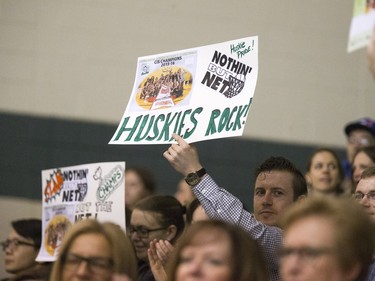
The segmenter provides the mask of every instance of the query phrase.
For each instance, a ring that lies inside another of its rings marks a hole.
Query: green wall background
[[[0,180],[0,196],[11,196],[32,199],[41,199],[41,170],[87,163],[111,161],[125,161],[127,166],[144,166],[153,171],[157,184],[157,192],[163,194],[173,194],[180,176],[172,168],[162,155],[169,145],[130,145],[116,146],[107,144],[116,129],[115,125],[47,118],[41,118],[24,115],[2,114],[0,116],[0,167],[1,171]],[[284,156],[294,162],[301,171],[305,173],[305,167],[309,154],[317,147],[285,143],[237,138],[228,138],[195,143],[200,153],[200,159],[202,163],[218,183],[239,197],[248,209],[252,209],[252,188],[254,180],[253,171],[263,160],[270,156]],[[333,148],[342,159],[345,155],[344,150]]]

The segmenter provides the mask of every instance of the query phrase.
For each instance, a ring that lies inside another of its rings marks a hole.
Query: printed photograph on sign
[[[144,79],[139,86],[136,96],[136,103],[142,108],[146,110],[153,110],[176,106],[188,96],[192,87],[193,81],[192,73],[180,66],[170,66],[157,69],[144,78]]]
[[[128,104],[128,109],[130,112],[151,111],[162,109],[176,108],[182,105],[188,105],[190,98],[194,80],[197,64],[197,52],[193,51],[186,51],[188,52],[162,54],[158,56],[150,58],[144,58],[138,65],[135,82],[133,89],[133,94]]]
[[[145,78],[139,86],[136,96],[136,103],[142,108],[146,110],[151,110],[175,106],[182,101],[189,95],[193,81],[193,77],[191,73],[182,67],[178,66],[173,66],[169,67],[162,67],[151,73]]]
[[[74,222],[74,205],[66,206],[62,205],[60,206],[56,206],[44,209],[45,213],[46,221],[48,221],[47,225],[44,231],[44,241],[43,241],[46,251],[50,256],[54,256],[58,254],[58,250],[61,244],[63,238],[65,234],[68,229]]]

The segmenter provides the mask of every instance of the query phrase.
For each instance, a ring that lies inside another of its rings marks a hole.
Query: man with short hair
[[[289,161],[282,157],[272,157],[266,160],[256,171],[256,178],[254,190],[254,215],[245,210],[241,201],[226,190],[219,187],[202,166],[199,160],[199,156],[197,150],[186,142],[183,138],[173,133],[173,136],[177,143],[171,145],[163,155],[167,159],[177,172],[181,173],[185,178],[188,184],[192,187],[192,191],[199,200],[210,218],[221,220],[238,225],[250,234],[262,247],[269,270],[270,280],[280,280],[279,271],[278,272],[279,262],[277,252],[282,242],[282,230],[277,227],[278,221],[283,212],[298,199],[307,196],[307,188],[305,180],[301,172]]]
[[[356,200],[363,206],[365,210],[370,216],[375,221],[375,167],[368,167],[362,172],[360,181],[358,183],[354,194],[353,195],[354,199]],[[375,261],[373,261],[369,269],[368,275],[366,280],[371,281],[375,280]]]
[[[365,209],[368,214],[375,220],[375,167],[369,167],[364,170],[361,175],[361,178],[357,185],[356,190],[353,196]]]

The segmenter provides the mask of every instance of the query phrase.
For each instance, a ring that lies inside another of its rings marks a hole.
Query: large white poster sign
[[[211,139],[238,136],[242,135],[256,86],[258,71],[258,38],[255,36],[202,47],[138,58],[136,74],[133,90],[126,109],[115,133],[110,141],[110,144],[163,144],[173,142],[172,133],[177,133],[189,142],[193,142]]]
[[[54,261],[58,253],[62,238],[69,227],[76,222],[85,219],[96,219],[99,221],[110,221],[116,223],[125,230],[125,202],[124,197],[125,179],[124,181],[125,162],[107,162],[105,163],[96,163],[74,166],[51,169],[42,171],[42,195],[43,199],[42,230],[42,243],[37,260],[40,261]]]
[[[354,0],[354,4],[353,15],[350,28],[349,35],[348,46],[347,51],[352,52],[364,47],[367,47],[373,32],[375,25],[375,0]]]

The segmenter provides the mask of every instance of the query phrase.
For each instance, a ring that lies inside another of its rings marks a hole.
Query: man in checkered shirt
[[[236,197],[224,189],[218,186],[212,178],[205,172],[199,160],[199,156],[195,147],[191,146],[180,136],[172,134],[177,143],[172,145],[163,155],[167,159],[177,172],[181,173],[185,177],[192,173],[201,174],[196,184],[192,187],[192,191],[199,200],[210,218],[221,220],[238,225],[248,232],[252,238],[256,240],[263,249],[264,255],[269,271],[270,280],[275,281],[280,281],[278,250],[282,243],[282,230],[277,227],[277,222],[286,209],[297,200],[307,195],[307,187],[304,177],[298,169],[288,160],[282,157],[271,157],[264,162],[256,171],[256,178],[254,192],[254,214],[250,213],[244,209],[241,201]]]

